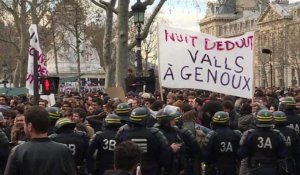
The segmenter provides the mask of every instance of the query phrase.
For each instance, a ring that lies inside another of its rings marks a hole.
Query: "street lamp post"
[[[272,62],[272,51],[269,49],[262,49],[262,53],[271,55],[269,57],[270,74],[270,80],[271,78],[270,85],[271,83],[271,88],[273,88],[273,69],[272,65],[273,67]]]
[[[7,77],[8,67],[6,63],[3,63],[2,68],[3,68],[4,78],[3,82],[4,86],[4,88],[8,87],[6,85],[8,82]]]
[[[141,33],[141,29],[142,25],[144,22],[144,16],[146,8],[146,6],[139,0],[137,0],[137,1],[131,8],[133,12],[134,18],[134,22],[137,28],[137,33],[138,31],[136,38],[137,44],[136,48],[137,66],[137,76],[140,77],[143,75],[142,64],[141,46],[142,38]]]

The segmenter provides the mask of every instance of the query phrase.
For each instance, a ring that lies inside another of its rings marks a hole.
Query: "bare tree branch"
[[[151,15],[148,19],[141,34],[142,38],[143,39],[144,39],[148,36],[149,30],[150,27],[154,20],[156,16],[159,12],[162,7],[167,0],[160,0],[159,4],[157,5]],[[137,42],[135,39],[133,42],[128,45],[129,50],[130,50],[134,47],[136,46]],[[149,0],[144,2],[145,3],[147,2],[152,3],[149,1],[151,1],[153,0]]]
[[[20,51],[18,45],[16,45],[16,43],[12,41],[6,40],[2,38],[0,38],[1,43],[2,42],[5,42],[13,45],[18,52]]]

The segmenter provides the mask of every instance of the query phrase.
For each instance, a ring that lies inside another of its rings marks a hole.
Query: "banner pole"
[[[253,76],[252,85],[252,98],[251,103],[255,102],[254,101],[255,95],[255,59],[254,55],[256,54],[253,54],[252,61],[252,75],[253,73],[252,78]],[[253,32],[253,41],[254,39],[253,44],[254,44],[253,49],[255,50],[256,50],[255,47],[256,49],[256,45],[255,42],[256,44],[255,32]]]
[[[39,103],[39,87],[38,72],[38,60],[39,52],[36,50],[34,50],[33,68],[34,70],[34,78],[33,76],[34,80],[33,82],[34,84],[34,105],[38,105]]]
[[[159,87],[160,91],[161,101],[164,101],[163,96],[163,92],[161,91],[163,91],[161,78],[161,74],[160,69],[161,69],[160,65],[161,67],[160,62],[160,54],[159,50],[160,50],[159,48],[157,52],[158,58],[158,71],[159,83]],[[158,43],[158,48],[160,47],[159,36],[160,35],[157,35]],[[161,25],[160,27],[160,24],[158,24],[157,31],[158,34],[160,30]]]

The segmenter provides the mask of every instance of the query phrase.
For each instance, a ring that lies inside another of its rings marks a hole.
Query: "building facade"
[[[81,0],[63,0],[56,5],[55,14],[53,17],[54,21],[52,24],[53,30],[53,48],[46,53],[46,57],[48,58],[47,65],[49,72],[50,76],[58,76],[62,79],[69,80],[80,77],[80,85],[83,86],[92,84],[96,86],[104,86],[105,80],[105,73],[104,69],[100,65],[100,58],[96,49],[85,33],[83,25],[86,18]]]
[[[208,3],[208,9],[205,18],[199,22],[201,32],[225,38],[238,36],[250,31],[255,31],[255,43],[254,58],[255,63],[254,74],[255,74],[254,81],[256,87],[268,87],[272,86],[281,87],[290,87],[299,86],[300,78],[300,39],[298,39],[300,35],[300,2],[290,4],[288,0],[277,0],[273,2],[266,0],[262,1],[250,0],[246,2],[243,0],[226,0],[213,3]],[[270,51],[263,53],[262,49]]]

